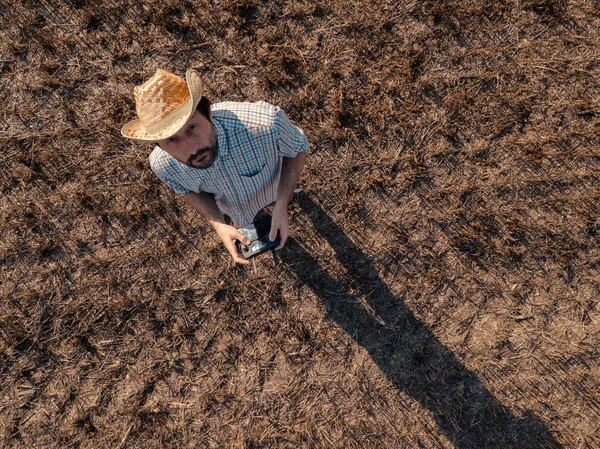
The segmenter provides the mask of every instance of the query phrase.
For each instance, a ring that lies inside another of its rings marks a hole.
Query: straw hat
[[[202,85],[199,74],[190,68],[186,73],[186,80],[162,69],[158,69],[154,75],[143,84],[134,88],[134,95],[136,103],[136,111],[139,118],[126,124],[121,130],[123,136],[133,140],[146,143],[164,139],[173,135],[189,120],[202,96]]]

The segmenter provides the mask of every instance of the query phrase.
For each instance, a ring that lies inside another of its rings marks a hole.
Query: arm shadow
[[[518,417],[491,394],[474,373],[465,368],[449,349],[434,336],[427,326],[420,322],[402,300],[392,293],[364,253],[346,236],[338,225],[308,195],[304,194],[298,199],[303,211],[321,235],[335,251],[336,257],[349,273],[352,285],[331,277],[307,250],[290,238],[281,258],[298,279],[309,287],[319,296],[326,308],[328,317],[333,320],[359,344],[367,350],[371,358],[396,388],[412,397],[431,412],[440,429],[458,449],[477,448],[562,448],[545,425],[528,412],[522,417]],[[363,306],[355,291],[366,300],[380,320]]]

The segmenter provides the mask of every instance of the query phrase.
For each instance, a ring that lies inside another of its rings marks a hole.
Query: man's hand
[[[248,265],[250,264],[249,260],[246,260],[238,249],[235,242],[238,240],[247,245],[250,245],[251,241],[250,239],[242,234],[234,227],[223,223],[220,223],[214,226],[215,231],[221,239],[224,245],[231,255],[234,262],[239,264]]]
[[[278,250],[284,247],[286,241],[289,235],[288,210],[287,203],[280,201],[276,201],[273,210],[271,229],[269,235],[269,240],[274,241],[277,236],[277,231],[279,231],[280,239],[280,244],[274,249]]]

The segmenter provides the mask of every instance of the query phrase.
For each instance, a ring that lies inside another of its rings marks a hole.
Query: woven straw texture
[[[122,128],[122,135],[131,139],[144,142],[159,140],[169,137],[177,132],[191,116],[202,95],[202,84],[199,76],[194,70],[188,70],[186,74],[186,80],[167,71],[158,68],[156,73],[143,84],[134,88],[134,94],[138,119],[128,123]]]

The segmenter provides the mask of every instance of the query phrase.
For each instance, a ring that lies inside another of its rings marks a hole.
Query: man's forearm
[[[223,213],[220,210],[214,199],[213,195],[205,192],[196,193],[194,192],[190,192],[183,197],[186,204],[190,206],[202,215],[211,225],[214,228],[220,224],[225,224]]]
[[[274,241],[278,232],[280,237],[280,242],[276,249],[281,249],[284,245],[289,235],[288,212],[288,204],[302,172],[306,158],[306,153],[302,152],[293,158],[283,158],[282,167],[280,179],[278,187],[277,198],[273,210],[271,229],[269,235],[269,240]]]
[[[184,201],[198,212],[208,221],[222,241],[225,247],[231,255],[234,262],[247,265],[250,262],[244,258],[237,247],[235,242],[239,241],[247,245],[251,243],[250,239],[242,234],[234,227],[225,223],[224,217],[212,195],[205,192],[197,193],[192,192],[184,195]]]
[[[280,180],[278,187],[277,198],[276,202],[287,205],[291,198],[294,189],[298,181],[303,170],[306,158],[306,153],[303,152],[298,154],[295,158],[283,158]]]

